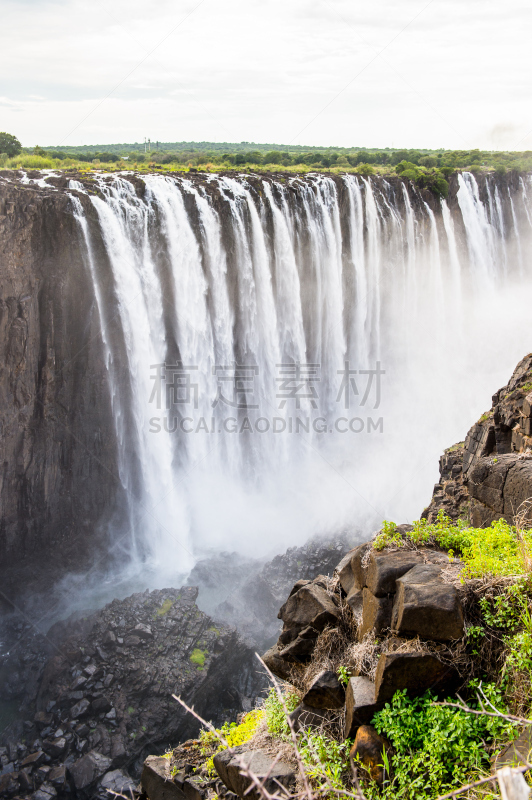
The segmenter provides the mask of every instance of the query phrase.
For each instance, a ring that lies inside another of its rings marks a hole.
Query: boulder
[[[267,652],[262,655],[262,659],[267,667],[274,675],[282,680],[289,681],[291,680],[292,672],[295,665],[282,657],[277,645],[273,645]]]
[[[296,778],[293,768],[281,761],[274,764],[274,758],[263,751],[257,750],[244,752],[234,755],[223,770],[226,780],[222,778],[222,774],[218,771],[217,756],[214,757],[214,765],[228,789],[241,798],[247,797],[259,800],[261,796],[254,789],[248,791],[250,783],[249,779],[240,773],[242,761],[261,781],[268,776],[265,782],[265,788],[270,794],[288,795],[290,790],[294,787]]]
[[[43,749],[47,754],[53,758],[57,758],[66,750],[67,744],[66,740],[63,736],[52,739],[48,739],[43,741]]]
[[[105,774],[109,769],[111,765],[111,759],[96,751],[92,750],[69,767],[70,774],[75,786],[76,790],[81,791],[86,789],[94,782]]]
[[[21,769],[36,767],[40,765],[43,761],[45,757],[45,753],[43,751],[39,750],[25,757],[21,763]]]
[[[299,661],[306,661],[311,655],[314,649],[318,633],[313,627],[308,626],[297,636],[298,637],[279,652],[280,657],[290,661],[294,660]]]
[[[361,590],[366,586],[366,574],[365,557],[372,546],[371,542],[367,542],[354,549],[351,559],[351,568],[354,579],[353,588]]]
[[[351,550],[344,556],[335,569],[337,575],[342,589],[347,596],[350,593],[355,583],[355,579],[351,565],[352,556],[353,556],[356,549]]]
[[[389,750],[390,746],[386,739],[378,734],[374,727],[370,725],[361,725],[357,731],[354,743],[350,751],[350,757],[354,760],[358,757],[359,761],[367,771],[370,778],[382,787],[386,776],[384,765],[383,753]]]
[[[366,677],[359,676],[350,678],[346,691],[346,704],[344,734],[344,738],[354,738],[360,726],[369,724],[374,714],[383,707],[383,703],[376,703],[376,697],[375,684]]]
[[[382,704],[392,699],[396,691],[407,689],[411,694],[420,695],[428,689],[432,689],[437,692],[452,685],[456,679],[456,671],[451,667],[444,664],[431,654],[412,652],[410,653],[394,653],[381,655],[377,667],[375,683],[375,699],[377,703]]]
[[[350,593],[346,596],[346,601],[352,610],[354,615],[357,619],[361,617],[362,613],[363,605],[363,590],[353,587]]]
[[[388,552],[371,551],[366,576],[366,586],[375,597],[383,597],[396,592],[396,580],[422,561],[422,557],[419,552],[411,550],[399,550]]]
[[[66,766],[62,764],[50,770],[48,777],[49,782],[57,789],[61,789],[66,787]]]
[[[143,623],[138,623],[131,632],[133,635],[145,640],[152,639],[153,635],[151,627]]]
[[[397,580],[397,591],[393,607],[391,626],[394,631],[403,636],[419,636],[424,639],[443,641],[462,638],[464,634],[464,621],[462,608],[457,590],[453,585],[443,582],[441,578],[441,569],[435,565],[420,564]]]
[[[57,792],[55,788],[50,784],[45,782],[40,787],[32,796],[32,800],[53,800],[53,798],[57,797]]]
[[[128,795],[130,791],[134,791],[136,788],[136,784],[126,773],[119,769],[116,769],[105,774],[100,783],[101,788],[107,791],[125,794]]]
[[[285,624],[285,628],[303,629],[310,625],[320,631],[328,624],[334,624],[339,619],[339,612],[337,607],[325,590],[314,582],[305,585],[288,598],[287,602],[281,607],[278,616]]]
[[[72,719],[76,719],[88,716],[90,709],[90,704],[89,699],[83,698],[71,708],[70,712],[70,716]]]
[[[144,792],[150,800],[185,800],[185,796],[182,790],[172,779],[170,768],[170,762],[168,758],[157,756],[148,756],[144,763],[141,779],[141,785]]]
[[[327,670],[320,673],[315,679],[303,698],[303,704],[313,708],[328,709],[334,709],[343,708],[345,701],[345,689],[339,681],[335,672]]]
[[[319,728],[327,718],[326,710],[314,707],[301,703],[295,710],[291,712],[289,716],[296,732],[297,732],[305,728]]]
[[[213,763],[216,771],[224,785],[232,791],[233,791],[230,787],[230,780],[227,768],[232,759],[236,756],[248,751],[250,749],[245,745],[241,745],[232,749],[232,751],[224,750],[215,754],[213,758]],[[148,796],[151,798],[148,791]]]
[[[368,588],[364,588],[362,593],[363,597],[362,614],[362,620],[358,630],[358,640],[362,641],[366,633],[374,630],[377,635],[390,627],[392,618],[392,600],[387,597],[375,597]]]

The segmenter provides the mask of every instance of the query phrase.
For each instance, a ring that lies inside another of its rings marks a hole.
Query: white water
[[[131,566],[149,571],[154,586],[190,569],[196,557],[210,548],[235,549],[261,556],[301,542],[313,534],[357,527],[364,537],[386,516],[401,520],[416,518],[429,500],[441,450],[462,437],[522,356],[532,348],[532,334],[521,310],[521,296],[530,286],[531,211],[525,182],[504,197],[491,177],[481,188],[472,174],[462,174],[455,206],[430,206],[405,185],[345,175],[342,186],[323,176],[251,185],[243,178],[212,177],[202,185],[178,178],[148,176],[143,199],[126,177],[100,178],[102,196],[90,195],[95,218],[90,226],[79,198],[72,194],[94,284],[117,434],[119,472],[128,508],[121,530],[113,533]],[[379,362],[383,370],[380,405],[365,373]],[[295,434],[296,418],[318,421],[315,428]],[[300,385],[302,400],[288,396],[295,385]],[[367,427],[382,418],[383,433]],[[363,420],[348,427],[342,418]],[[84,191],[73,182],[72,193]]]

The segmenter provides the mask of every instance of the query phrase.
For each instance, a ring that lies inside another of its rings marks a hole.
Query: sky
[[[96,144],[143,141],[182,141],[251,142],[350,147],[532,149],[531,58],[532,4],[516,0],[374,0],[171,0],[89,0],[0,0],[0,128],[17,136],[24,146]]]

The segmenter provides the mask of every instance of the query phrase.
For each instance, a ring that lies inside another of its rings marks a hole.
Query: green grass
[[[382,531],[376,538],[373,545],[377,551],[389,546],[403,547],[408,539],[416,546],[425,546],[436,545],[454,555],[459,555],[464,564],[463,576],[469,578],[481,577],[487,575],[495,577],[527,574],[530,554],[532,547],[532,533],[528,531],[519,531],[502,519],[493,523],[489,528],[475,528],[460,520],[455,524],[440,508],[436,522],[430,523],[424,519],[413,522],[413,531],[401,535],[394,522],[384,521]]]

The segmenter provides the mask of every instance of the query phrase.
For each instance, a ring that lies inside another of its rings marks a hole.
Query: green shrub
[[[315,788],[325,790],[332,788],[340,791],[345,790],[345,785],[348,781],[350,771],[349,758],[349,751],[353,741],[348,739],[341,743],[322,734],[307,732],[301,737],[299,745],[300,751],[305,767],[305,771]]]
[[[403,546],[408,539],[416,546],[425,546],[436,545],[452,553],[459,553],[465,565],[463,574],[469,578],[480,577],[484,575],[501,576],[526,574],[528,570],[528,555],[532,547],[532,532],[526,531],[519,532],[503,519],[493,522],[489,528],[472,528],[463,519],[455,523],[440,508],[435,523],[430,523],[425,519],[413,521],[413,530],[402,536],[398,534],[394,523],[384,521],[383,528],[373,543],[374,549],[381,550],[387,546]]]
[[[290,732],[285,713],[275,688],[272,688],[264,702],[264,710],[268,729],[271,735],[278,738],[284,739],[288,738]],[[289,712],[293,711],[298,705],[300,701],[299,696],[294,692],[289,691],[284,696],[284,701]]]
[[[366,176],[375,175],[375,170],[371,165],[367,163],[360,163],[356,168],[356,172],[361,175]]]
[[[366,792],[372,800],[383,797],[387,800],[398,798],[421,800],[436,797],[469,782],[476,771],[488,769],[490,755],[486,747],[499,739],[507,741],[516,736],[516,726],[498,718],[472,715],[455,708],[434,705],[435,695],[428,691],[422,697],[410,699],[404,690],[395,694],[393,700],[374,716],[372,723],[378,732],[386,737],[393,747],[394,753],[391,759],[393,779],[380,795],[375,785],[370,785]],[[489,701],[502,711],[501,693],[490,684],[482,687]]]

